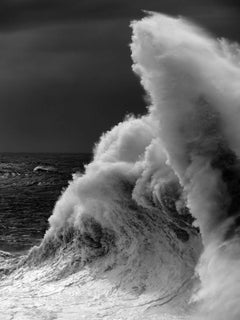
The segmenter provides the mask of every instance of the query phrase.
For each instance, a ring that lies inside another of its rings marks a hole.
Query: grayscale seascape
[[[134,0],[121,10],[123,4],[102,0],[98,3],[72,0],[66,1],[10,0],[0,5],[0,15],[10,17],[2,21],[0,60],[2,71],[2,92],[0,87],[0,195],[0,320],[240,320],[240,314],[240,50],[240,46],[235,42],[215,36],[191,21],[177,14],[181,8],[166,11],[173,15],[144,11],[135,17]],[[215,13],[222,23],[226,6],[217,6],[212,0],[213,7],[221,9]],[[202,19],[209,21],[211,16],[201,1]],[[194,18],[197,10],[182,11]],[[212,30],[221,23],[213,21]],[[110,19],[106,13],[111,13],[114,19]]]

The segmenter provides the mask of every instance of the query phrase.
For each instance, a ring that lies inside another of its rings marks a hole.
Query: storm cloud
[[[125,117],[127,113],[141,114],[145,112],[145,103],[142,90],[131,69],[130,51],[128,45],[130,41],[130,21],[142,17],[145,13],[141,10],[158,11],[175,15],[182,15],[208,27],[216,35],[240,40],[238,28],[240,4],[235,1],[193,1],[151,1],[87,0],[71,0],[67,1],[59,0],[3,0],[0,5],[0,151],[26,151],[89,152],[101,133],[109,129]]]

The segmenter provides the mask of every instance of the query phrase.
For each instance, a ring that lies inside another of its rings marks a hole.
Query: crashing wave
[[[40,246],[34,248],[13,268],[12,273],[17,281],[14,289],[20,295],[22,288],[29,288],[28,278],[39,285],[36,289],[30,286],[30,293],[42,307],[46,298],[39,297],[39,291],[49,290],[54,286],[54,298],[48,298],[48,304],[61,319],[78,319],[80,315],[92,319],[112,319],[114,311],[115,319],[172,319],[173,315],[178,318],[192,315],[202,319],[239,319],[240,311],[238,302],[240,293],[239,280],[239,221],[240,193],[239,89],[240,75],[238,50],[224,41],[215,40],[204,31],[181,18],[176,19],[159,14],[151,14],[145,18],[132,23],[133,34],[131,47],[134,71],[138,74],[151,102],[147,115],[137,118],[129,117],[102,136],[95,148],[93,161],[86,166],[84,174],[75,176],[56,204],[49,222],[50,226]],[[60,299],[62,307],[56,306],[56,299]],[[53,280],[59,280],[57,290]]]

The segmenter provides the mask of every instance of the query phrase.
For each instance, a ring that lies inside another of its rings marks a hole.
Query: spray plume
[[[239,279],[239,242],[237,234],[240,201],[239,200],[240,181],[239,168],[239,143],[240,89],[239,50],[237,46],[228,45],[226,41],[219,42],[200,29],[183,19],[175,19],[162,15],[155,14],[131,25],[133,29],[132,56],[134,62],[133,69],[140,76],[142,84],[149,95],[152,102],[149,112],[158,122],[158,135],[164,148],[168,163],[178,177],[183,189],[191,213],[196,219],[196,225],[200,227],[202,238],[205,248],[197,269],[199,275],[202,282],[200,290],[195,296],[195,300],[201,300],[202,306],[200,313],[204,319],[239,319],[240,311],[238,304],[240,292]]]

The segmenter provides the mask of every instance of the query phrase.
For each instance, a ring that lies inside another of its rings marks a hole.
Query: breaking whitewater
[[[176,19],[155,13],[131,24],[133,32],[131,47],[134,71],[140,78],[150,102],[146,115],[139,117],[130,116],[102,136],[95,148],[93,161],[86,166],[84,174],[75,176],[56,204],[49,222],[50,226],[40,245],[31,249],[27,255],[20,257],[1,252],[0,318],[4,320],[56,319],[60,320],[101,319],[136,319],[185,319],[240,320],[240,241],[239,237],[240,215],[240,52],[239,46],[224,40],[215,40],[206,32],[181,18]]]

